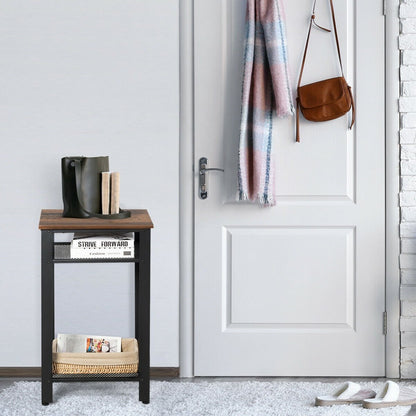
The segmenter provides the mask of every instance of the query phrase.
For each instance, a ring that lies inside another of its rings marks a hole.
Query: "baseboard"
[[[41,368],[39,367],[0,367],[0,377],[6,377],[10,378],[11,377],[32,378],[36,378],[41,376]]]
[[[0,367],[0,377],[8,378],[12,378],[16,377],[21,378],[41,378],[41,367]],[[150,367],[150,378],[174,378],[179,377],[179,367]]]
[[[175,378],[179,377],[179,367],[150,367],[150,377],[153,378]]]

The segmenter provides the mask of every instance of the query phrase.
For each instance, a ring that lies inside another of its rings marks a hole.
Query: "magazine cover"
[[[57,339],[57,352],[60,353],[68,352],[73,353],[82,353],[89,352],[93,353],[112,352],[121,352],[121,337],[117,337],[96,335],[87,335],[65,334],[58,334]]]
[[[110,342],[109,341],[105,339],[95,338],[87,338],[86,348],[86,352],[98,353],[101,352],[110,352],[111,348]]]
[[[108,258],[134,258],[134,233],[130,233],[107,235],[100,235],[80,233],[75,233],[70,246],[70,250],[71,258],[95,258],[99,257]]]

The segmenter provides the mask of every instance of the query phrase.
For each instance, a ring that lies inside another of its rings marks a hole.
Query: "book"
[[[94,335],[59,334],[57,335],[57,353],[100,353],[121,352],[121,337]]]
[[[119,172],[112,172],[111,175],[111,199],[110,210],[110,214],[117,214],[119,213],[120,191],[120,176]]]
[[[134,233],[127,233],[107,235],[100,235],[79,233],[75,233],[70,246],[70,252],[71,258],[77,258],[81,259],[86,258],[134,258],[135,251],[134,248]]]
[[[110,172],[102,172],[101,196],[102,202],[102,214],[107,216],[110,212]]]

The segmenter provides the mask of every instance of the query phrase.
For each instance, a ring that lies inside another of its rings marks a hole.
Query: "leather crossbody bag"
[[[94,217],[106,219],[120,219],[130,217],[131,213],[126,210],[120,210],[120,214],[103,215],[101,207],[101,173],[109,171],[109,157],[86,157],[74,156],[72,157],[65,157],[61,159],[62,177],[62,192],[64,209],[63,210],[63,217],[86,218]]]
[[[299,112],[301,111],[305,119],[316,122],[332,120],[340,117],[349,112],[352,107],[351,129],[355,121],[355,107],[351,88],[345,80],[336,25],[333,1],[330,0],[330,4],[333,24],[334,35],[336,43],[341,72],[341,76],[324,80],[301,86],[301,81],[304,69],[311,31],[313,25],[327,32],[332,32],[330,30],[318,25],[315,21],[315,12],[316,0],[313,5],[313,10],[310,21],[297,88],[296,138],[296,142],[300,142],[299,125]]]

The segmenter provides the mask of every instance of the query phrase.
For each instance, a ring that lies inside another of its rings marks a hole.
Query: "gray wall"
[[[164,0],[151,1],[141,0],[2,0],[0,12],[0,138],[1,142],[0,185],[0,251],[2,260],[0,272],[0,366],[40,366],[40,233],[37,227],[41,208],[61,208],[60,158],[67,155],[110,155],[110,169],[121,172],[121,207],[148,208],[155,225],[152,248],[151,366],[178,366],[178,130],[179,111],[178,50],[178,1]],[[133,336],[132,267],[128,265],[58,265],[56,269],[56,331]]]

